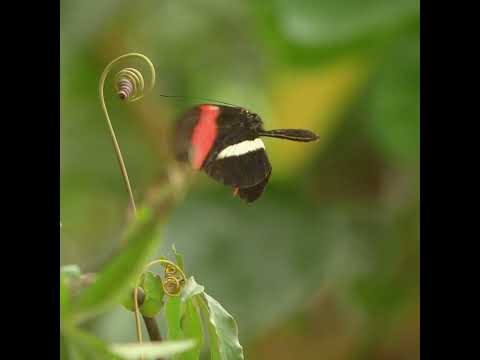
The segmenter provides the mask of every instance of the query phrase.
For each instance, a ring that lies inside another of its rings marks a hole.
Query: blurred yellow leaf
[[[288,69],[275,76],[271,89],[271,102],[272,110],[271,121],[266,121],[265,128],[303,128],[312,130],[320,136],[320,140],[315,143],[303,144],[273,139],[266,140],[270,158],[274,168],[276,178],[296,174],[293,170],[302,166],[324,143],[330,131],[337,123],[339,113],[346,108],[367,75],[367,65],[365,61],[355,58],[350,58],[342,61],[338,61],[333,64],[309,69],[295,70]]]

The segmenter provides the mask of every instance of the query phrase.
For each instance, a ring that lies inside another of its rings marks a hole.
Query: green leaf
[[[77,319],[82,320],[93,316],[120,302],[130,286],[136,279],[151,252],[157,247],[160,240],[159,236],[155,236],[159,220],[159,216],[154,216],[153,212],[145,208],[138,212],[137,219],[127,231],[126,236],[127,247],[116,257],[99,273],[96,280],[90,287],[86,289],[79,301],[76,308],[76,313]]]
[[[144,291],[145,298],[140,310],[143,315],[151,318],[157,315],[161,309],[163,303],[164,291],[162,285],[162,281],[160,277],[152,272],[147,272],[144,274],[144,278],[142,287]]]
[[[197,346],[193,349],[182,355],[182,359],[190,360],[199,358],[203,340],[203,329],[200,315],[193,302],[193,297],[204,292],[204,287],[196,283],[194,278],[192,275],[187,281],[180,294],[181,306],[181,314],[183,314],[181,318],[181,329],[185,337],[189,338],[193,338],[197,340]]]
[[[221,360],[222,358],[219,345],[218,336],[215,327],[212,323],[209,322],[208,326],[209,336],[210,346],[211,360]]]
[[[176,340],[182,338],[182,331],[180,326],[181,316],[181,304],[180,297],[168,297],[165,306],[165,315],[167,323],[168,332],[167,337],[170,340]]]
[[[183,315],[181,321],[181,328],[186,338],[191,338],[196,340],[196,346],[191,350],[183,354],[180,358],[187,360],[192,360],[199,359],[202,346],[203,342],[203,330],[201,318],[199,313],[191,298],[185,302],[187,303],[182,304],[184,308]]]
[[[153,359],[159,357],[168,357],[180,354],[191,349],[195,346],[195,341],[190,339],[191,340],[168,341],[144,343],[140,345],[135,343],[131,344],[118,344],[111,346],[111,351],[112,351],[126,359],[138,359],[140,355],[144,355],[146,359]]]
[[[180,296],[182,302],[186,302],[189,299],[196,295],[198,295],[204,292],[204,287],[198,284],[195,280],[193,276],[191,276],[187,281],[184,287],[182,288]]]
[[[240,359],[244,359],[243,349],[238,340],[238,328],[235,320],[218,302],[207,294],[203,293],[201,296],[202,309],[208,318],[209,326],[209,330],[212,359],[231,360]]]
[[[75,330],[70,332],[69,333],[71,341],[74,346],[77,353],[81,355],[80,358],[85,359],[94,359],[117,360],[122,360],[122,358],[116,354],[111,351],[103,341],[96,337],[88,333],[79,330]]]

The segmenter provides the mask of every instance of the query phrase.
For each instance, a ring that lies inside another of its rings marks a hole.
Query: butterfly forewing
[[[175,155],[178,161],[189,161],[189,155],[192,147],[191,140],[194,128],[197,124],[199,120],[200,111],[197,106],[189,111],[179,118],[175,125],[175,132],[174,143]]]

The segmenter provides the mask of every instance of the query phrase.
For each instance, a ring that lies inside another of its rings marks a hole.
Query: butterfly
[[[180,117],[176,123],[174,141],[175,145],[175,155],[178,161],[187,162],[196,170],[202,170],[209,176],[217,181],[233,188],[233,194],[249,203],[258,199],[262,194],[269,180],[272,170],[261,136],[304,142],[316,141],[319,137],[309,130],[295,129],[289,129],[265,130],[260,116],[241,107],[212,104],[199,104]]]

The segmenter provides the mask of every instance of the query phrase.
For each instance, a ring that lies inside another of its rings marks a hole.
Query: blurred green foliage
[[[126,105],[115,98],[111,84],[107,84],[107,103],[127,164],[137,201],[145,200],[163,184],[170,165],[169,146],[170,128],[176,116],[197,102],[163,99],[158,94],[171,94],[218,99],[241,105],[261,114],[267,128],[293,127],[314,129],[322,140],[312,145],[265,140],[274,171],[263,198],[249,206],[232,197],[229,190],[198,173],[185,199],[177,206],[162,233],[164,241],[154,257],[166,254],[174,242],[185,257],[185,268],[231,311],[238,323],[240,340],[249,359],[327,358],[332,359],[418,359],[419,355],[419,2],[414,0],[322,1],[299,0],[229,1],[211,0],[187,1],[61,1],[61,264],[78,264],[83,271],[98,271],[118,250],[127,220],[128,202],[98,100],[98,80],[105,65],[119,55],[132,51],[145,53],[157,66],[158,82],[154,92],[140,102]],[[132,313],[119,307],[92,324],[99,336],[110,341],[135,341]]]

